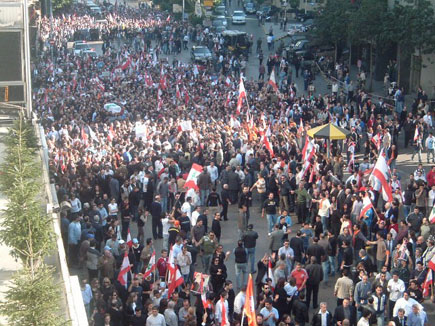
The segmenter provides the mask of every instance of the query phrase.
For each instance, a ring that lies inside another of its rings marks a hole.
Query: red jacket
[[[435,173],[432,169],[427,175],[427,179],[428,185],[430,188],[435,185]]]

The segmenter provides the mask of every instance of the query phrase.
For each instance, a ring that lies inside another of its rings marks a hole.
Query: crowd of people
[[[301,93],[291,81],[291,66],[277,54],[270,57],[273,62],[267,72],[279,76],[279,90],[260,80],[244,79],[246,91],[240,114],[238,57],[222,52],[221,40],[207,29],[177,21],[155,9],[134,9],[119,5],[105,12],[105,20],[96,20],[81,5],[54,18],[41,20],[39,57],[33,68],[34,107],[44,127],[50,159],[50,177],[55,184],[60,205],[61,229],[70,268],[88,270],[82,281],[82,295],[92,325],[144,325],[151,326],[240,325],[248,321],[243,315],[248,273],[255,277],[257,322],[259,326],[301,326],[310,323],[314,326],[418,326],[429,325],[422,302],[431,292],[427,284],[432,271],[430,263],[435,252],[431,215],[435,194],[435,166],[427,172],[421,163],[409,178],[397,170],[396,161],[400,151],[411,143],[420,162],[427,153],[427,162],[434,161],[435,141],[432,132],[432,111],[423,92],[418,93],[418,106],[393,106],[373,101],[362,88],[348,93],[333,87],[331,94],[320,95]],[[186,50],[177,39],[189,45],[208,42],[216,57],[214,68],[174,61],[170,63],[160,55]],[[78,29],[100,29],[104,42],[102,55],[95,57],[70,52],[68,43]],[[350,131],[349,140],[328,142],[323,139],[313,140],[310,158],[303,151],[308,129],[329,122]],[[385,202],[369,177],[375,163],[383,154],[390,168],[393,200]],[[333,312],[318,297],[320,283],[334,282],[336,272],[339,276],[333,289],[338,304]],[[236,221],[239,237],[231,250],[224,251],[221,221]],[[176,264],[184,283],[170,292],[169,264]],[[268,229],[269,252],[255,252],[260,229]],[[131,265],[125,286],[119,277],[126,255]],[[230,257],[235,260],[235,284],[228,278],[227,267]],[[257,226],[252,215],[266,217],[266,222]],[[155,258],[154,242],[161,242],[163,249]],[[366,210],[363,199],[370,196],[374,206]],[[343,83],[351,83],[346,73],[342,78]],[[312,164],[309,170],[305,169],[304,159]],[[152,239],[144,236],[151,228]],[[197,173],[191,186],[192,171]]]

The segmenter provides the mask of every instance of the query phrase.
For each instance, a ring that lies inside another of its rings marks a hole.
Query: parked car
[[[73,45],[73,51],[74,55],[79,55],[83,52],[81,51],[91,50],[90,45],[83,41],[75,41]]]
[[[227,21],[225,17],[223,16],[217,16],[219,17],[215,17],[212,21],[212,30],[213,30],[218,33],[220,33],[225,30],[226,30],[227,26]]]
[[[315,13],[311,11],[309,11],[305,13],[304,11],[301,11],[296,14],[296,19],[301,22],[303,22],[309,19],[311,19],[315,18]]]
[[[302,34],[297,34],[289,37],[289,42],[287,46],[286,45],[286,50],[289,51],[294,48],[295,45],[298,41],[303,40],[307,40],[307,36]]]
[[[233,14],[232,19],[232,23],[235,24],[245,24],[246,22],[246,17],[243,11],[234,11]]]
[[[245,12],[248,14],[254,14],[256,13],[256,9],[254,4],[252,2],[248,2],[247,4],[246,2],[245,8]]]
[[[191,58],[193,62],[205,63],[212,59],[212,54],[210,50],[205,46],[193,46],[191,50]]]
[[[266,5],[262,5],[256,13],[257,17],[263,16],[264,17],[266,21],[270,21],[272,17],[280,11],[280,9],[275,6]]]
[[[314,24],[314,20],[312,19],[307,19],[307,20],[303,22],[303,24],[305,31],[306,31],[310,30],[313,26]]]
[[[221,5],[218,6],[213,9],[213,16],[227,16],[227,11],[225,6]]]
[[[297,33],[300,33],[305,31],[305,26],[302,24],[304,23],[292,23],[287,25],[287,34],[289,35],[293,35]]]

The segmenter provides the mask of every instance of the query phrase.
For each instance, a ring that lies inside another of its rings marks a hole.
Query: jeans
[[[403,209],[404,217],[406,218],[410,212],[411,210],[411,205],[403,205]]]
[[[203,254],[201,259],[202,259],[203,272],[207,274],[209,272],[209,268],[212,256],[212,254]]]
[[[329,223],[329,217],[327,216],[321,216],[321,220],[323,227],[323,232],[327,231]]]
[[[168,204],[168,197],[161,197],[161,203],[162,209],[162,213],[166,213],[168,209],[167,210]]]
[[[235,263],[236,284],[236,287],[238,291],[246,284],[247,278],[247,263]]]
[[[266,217],[267,217],[269,233],[271,233],[273,230],[274,225],[276,225],[277,221],[276,222],[277,218],[276,214],[267,214]]]
[[[416,148],[415,148],[413,153],[412,156],[411,160],[414,160],[414,156],[417,155],[418,157],[419,163],[423,162],[422,161],[422,152],[420,147]]]
[[[200,191],[200,200],[201,206],[206,206],[206,202],[210,191],[209,189],[204,190],[202,188]]]
[[[328,279],[329,271],[329,260],[324,261],[326,262],[322,262],[323,277],[323,281],[326,283],[327,283],[329,278]]]
[[[167,249],[169,249],[168,246],[169,234],[163,234],[163,249],[169,250]]]
[[[432,161],[435,162],[435,149],[428,149],[427,152],[427,163],[431,162],[430,161],[430,157],[432,156]]]
[[[383,266],[384,266],[385,262],[385,260],[379,261],[381,260],[376,260],[377,267],[377,271],[380,273]]]
[[[384,317],[384,313],[380,314],[382,315],[378,315],[376,316],[377,322],[377,326],[384,326],[384,322],[385,318]],[[402,325],[397,325],[400,326]]]
[[[250,267],[250,272],[253,274],[255,271],[255,251],[256,251],[255,247],[251,248],[246,248],[248,253],[248,262],[250,263],[251,269]]]

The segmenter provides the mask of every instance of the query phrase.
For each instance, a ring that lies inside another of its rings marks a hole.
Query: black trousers
[[[228,215],[227,217],[228,211],[228,204],[227,202],[223,202],[222,207],[221,218],[224,220],[228,220]]]
[[[164,237],[162,235],[162,223],[160,219],[152,218],[152,228],[153,238],[155,239]]]
[[[306,289],[306,302],[308,309],[310,305],[311,295],[312,294],[313,296],[313,307],[314,309],[318,307],[318,297],[319,287],[319,283],[315,285],[307,284]]]
[[[303,203],[297,203],[296,206],[296,212],[298,220],[299,225],[300,224],[304,222],[305,222],[306,212],[306,204],[305,202]]]

